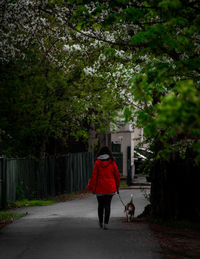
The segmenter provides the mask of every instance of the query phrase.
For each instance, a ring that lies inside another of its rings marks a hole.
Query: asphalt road
[[[157,259],[162,258],[159,245],[153,234],[145,223],[126,223],[122,205],[117,196],[114,196],[112,203],[112,211],[109,226],[109,230],[103,230],[98,228],[97,211],[97,204],[95,195],[90,197],[80,200],[76,200],[68,202],[59,203],[49,206],[41,207],[23,208],[16,210],[19,212],[28,212],[27,216],[18,220],[4,228],[0,232],[0,259],[62,259],[66,258],[75,259],[130,259]],[[130,199],[131,192],[134,196],[134,201],[136,208],[136,216],[142,212],[145,205],[148,203],[143,194],[140,190],[122,190],[120,193],[123,200],[126,204]]]

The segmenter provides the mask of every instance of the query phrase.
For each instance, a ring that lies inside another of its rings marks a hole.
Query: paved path
[[[88,198],[68,202],[60,203],[45,207],[37,207],[18,209],[18,212],[23,211],[28,212],[28,216],[15,221],[14,223],[4,228],[0,232],[0,259],[7,259],[61,259],[67,258],[74,259],[127,259],[131,258],[138,259],[156,259],[162,258],[160,254],[160,248],[157,241],[147,225],[142,223],[127,223],[124,221],[125,217],[122,206],[117,196],[114,196],[112,203],[112,211],[110,223],[109,225],[110,229],[106,231],[98,228],[97,215],[97,203],[94,195]],[[134,197],[134,202],[136,206],[136,216],[142,212],[144,207],[147,203],[142,192],[138,190],[121,190],[120,194],[125,203],[130,200],[130,194],[133,193]]]

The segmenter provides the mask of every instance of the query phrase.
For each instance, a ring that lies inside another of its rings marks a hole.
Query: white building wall
[[[121,151],[123,154],[123,176],[127,177],[127,147],[130,146],[131,148],[131,158],[132,174],[132,178],[133,180],[135,171],[134,162],[134,147],[140,142],[141,142],[143,136],[143,132],[142,129],[135,128],[134,131],[130,124],[126,124],[115,133],[112,133],[111,136],[111,141],[116,144],[121,144]]]
[[[143,141],[143,129],[139,128],[135,128],[134,131],[134,144],[135,146],[142,141]]]

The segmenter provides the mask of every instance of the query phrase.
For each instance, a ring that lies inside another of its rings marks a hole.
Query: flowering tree
[[[34,0],[13,1],[1,1],[0,45],[2,93],[6,97],[1,104],[1,111],[4,111],[0,124],[2,143],[6,143],[8,138],[12,144],[17,139],[21,144],[27,131],[21,126],[25,122],[31,123],[32,135],[37,143],[41,143],[41,139],[46,141],[40,146],[40,154],[45,150],[44,146],[49,137],[65,139],[69,135],[84,136],[91,125],[95,125],[95,129],[105,128],[109,121],[113,120],[117,110],[126,106],[124,110],[126,119],[143,128],[146,138],[151,145],[153,156],[149,166],[152,178],[152,188],[151,192],[152,212],[155,216],[171,218],[199,217],[198,192],[200,151],[200,125],[199,112],[200,108],[199,93],[200,84],[199,57],[200,48],[199,19],[199,0],[157,0],[143,1],[115,0],[111,1],[73,0],[68,1],[60,0]],[[23,118],[24,106],[29,104],[32,100],[30,109],[34,113],[32,118],[28,113]],[[185,212],[185,200],[193,198],[190,207]],[[9,125],[18,118],[15,128],[11,130]],[[185,188],[189,188],[189,195],[186,196]],[[27,92],[30,97],[26,100]],[[22,131],[16,130],[19,126]]]
[[[103,48],[99,42],[93,38],[89,39],[76,30],[72,29],[68,21],[71,10],[64,5],[58,4],[48,1],[25,1],[1,1],[0,49],[1,87],[1,94],[2,98],[0,103],[1,113],[0,125],[1,145],[1,152],[5,154],[23,156],[30,155],[39,157],[48,151],[46,147],[51,139],[61,140],[69,151],[70,138],[87,140],[91,125],[97,130],[107,130],[108,122],[114,120],[117,112],[124,104],[118,90],[114,91],[117,87],[117,83],[108,79],[108,74],[105,78],[102,73],[94,76],[95,67],[101,66],[100,62]]]
[[[73,28],[90,38],[95,38],[102,42],[109,44],[113,51],[124,51],[132,54],[132,69],[131,73],[126,73],[130,77],[128,81],[129,100],[132,99],[132,106],[129,102],[125,110],[126,119],[132,121],[137,125],[144,128],[144,133],[148,141],[152,143],[151,147],[154,153],[153,160],[151,164],[152,184],[151,198],[152,202],[152,211],[154,215],[169,218],[199,218],[199,210],[198,201],[194,198],[199,196],[197,183],[199,179],[200,145],[199,141],[200,133],[200,121],[199,117],[200,103],[199,95],[200,81],[199,60],[200,44],[199,21],[200,17],[199,8],[199,1],[195,0],[188,1],[184,0],[177,0],[125,1],[72,1],[65,2],[68,7],[72,7],[73,16],[72,20]],[[190,210],[185,211],[185,201],[190,199]],[[189,189],[190,195],[185,193],[185,187]]]

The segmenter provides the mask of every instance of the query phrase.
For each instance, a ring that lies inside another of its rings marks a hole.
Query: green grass
[[[46,206],[51,205],[55,203],[60,202],[71,201],[71,200],[83,198],[88,196],[90,195],[86,192],[74,192],[70,193],[59,195],[55,197],[52,197],[48,200],[27,200],[27,199],[15,201],[8,201],[7,207],[8,209],[24,207],[39,206]]]
[[[124,188],[129,186],[127,184],[122,182],[121,184],[120,182],[120,188]]]
[[[0,211],[0,221],[12,221],[16,219],[20,218],[26,215],[26,213],[18,213],[10,212]]]
[[[19,200],[21,201],[10,202],[12,201],[8,202],[8,208],[15,208],[24,207],[39,206],[46,206],[51,205],[55,203],[55,201],[51,200]]]

